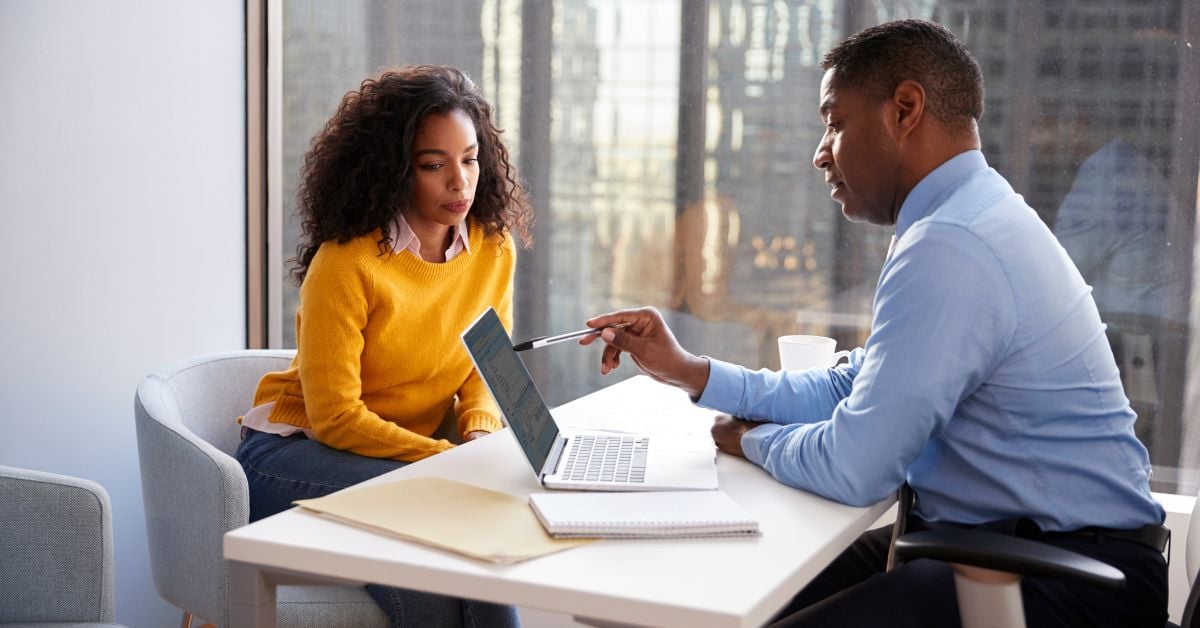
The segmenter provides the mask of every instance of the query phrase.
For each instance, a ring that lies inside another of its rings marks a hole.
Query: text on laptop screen
[[[511,340],[494,310],[488,309],[462,337],[487,385],[534,469],[539,474],[559,432],[526,367],[512,347]]]

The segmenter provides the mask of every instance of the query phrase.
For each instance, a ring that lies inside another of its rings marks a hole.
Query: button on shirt
[[[977,151],[968,151],[944,163],[920,182],[904,201],[897,219],[895,248],[883,266],[875,296],[872,330],[865,347],[853,350],[848,367],[787,372],[753,371],[713,359],[700,405],[747,419],[771,422],[746,432],[741,442],[745,455],[784,483],[855,506],[881,500],[907,479],[919,497],[914,513],[926,520],[970,524],[1026,516],[1047,530],[1071,530],[1090,525],[1126,529],[1163,521],[1164,511],[1149,495],[1149,456],[1133,432],[1134,419],[1089,286],[1039,217]]]

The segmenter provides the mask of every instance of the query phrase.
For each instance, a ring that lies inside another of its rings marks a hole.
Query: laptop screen
[[[461,337],[477,368],[536,473],[541,474],[546,459],[559,432],[549,410],[537,389],[526,367],[512,347],[511,340],[494,310],[489,307]]]

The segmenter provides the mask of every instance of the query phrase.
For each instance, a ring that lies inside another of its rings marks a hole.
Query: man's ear
[[[895,88],[891,100],[893,106],[892,121],[899,140],[907,137],[920,123],[923,117],[925,101],[925,90],[921,84],[912,80],[904,80]]]

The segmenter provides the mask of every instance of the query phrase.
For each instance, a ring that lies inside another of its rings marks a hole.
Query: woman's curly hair
[[[298,198],[302,232],[295,259],[290,260],[292,277],[299,286],[321,244],[330,240],[341,243],[380,230],[379,250],[382,255],[391,247],[393,220],[408,206],[414,171],[412,150],[415,136],[428,115],[462,111],[473,121],[478,141],[479,176],[474,200],[467,219],[490,235],[517,232],[527,248],[531,242],[532,211],[516,170],[492,120],[492,109],[465,74],[450,66],[418,65],[387,71],[378,78],[364,80],[358,90],[346,93],[334,115],[315,137],[304,161]]]

